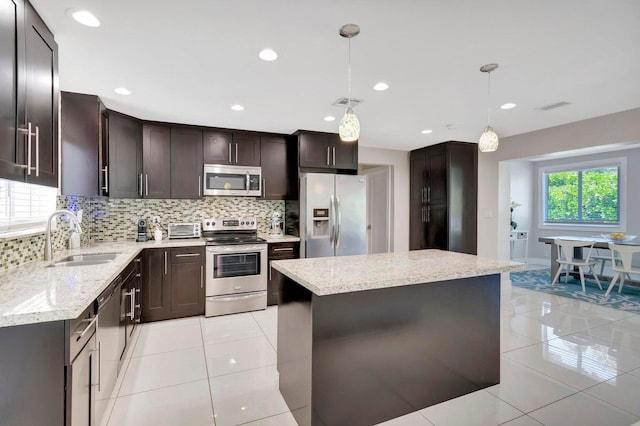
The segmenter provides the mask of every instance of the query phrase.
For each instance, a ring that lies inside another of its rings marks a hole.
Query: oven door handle
[[[267,249],[266,245],[234,245],[230,246],[217,246],[213,247],[209,246],[206,250],[210,253],[221,254],[247,253],[254,252],[266,251]]]
[[[207,298],[208,303],[209,302],[229,302],[241,300],[251,299],[260,297],[264,297],[264,292],[255,292],[257,293],[253,293],[244,295],[225,297],[211,297]]]

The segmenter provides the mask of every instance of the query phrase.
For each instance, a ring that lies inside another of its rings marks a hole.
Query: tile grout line
[[[204,359],[208,386],[209,397],[212,413],[214,424],[215,426],[215,420],[216,416],[214,403],[213,401],[212,386],[208,363],[207,361],[207,357],[203,326],[203,322],[200,318],[199,322],[203,353],[205,360]]]

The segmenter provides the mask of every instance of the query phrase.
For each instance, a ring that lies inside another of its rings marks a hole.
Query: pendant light
[[[481,66],[480,71],[488,74],[488,94],[487,117],[487,126],[479,139],[479,150],[482,152],[492,152],[497,150],[499,143],[499,138],[498,136],[490,125],[490,97],[491,93],[490,80],[490,73],[498,68],[499,64],[491,63]]]
[[[359,26],[355,24],[345,24],[340,29],[339,34],[343,37],[348,38],[349,42],[348,55],[348,104],[345,114],[341,120],[339,126],[339,133],[340,139],[344,142],[354,142],[358,140],[360,131],[360,124],[351,106],[351,39],[359,34],[360,30]]]

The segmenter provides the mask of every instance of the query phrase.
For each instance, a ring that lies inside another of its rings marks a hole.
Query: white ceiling
[[[331,0],[315,1],[293,0],[192,0],[183,2],[163,0],[30,0],[55,34],[59,47],[60,90],[98,94],[107,107],[145,119],[232,128],[289,133],[301,129],[335,132],[344,109],[330,105],[340,97],[347,96],[347,40],[337,34],[342,24],[357,23],[362,33],[352,40],[352,96],[365,101],[355,109],[362,126],[360,145],[407,150],[447,140],[476,141],[487,122],[487,75],[478,71],[481,65],[495,61],[501,66],[492,73],[491,124],[502,137],[640,107],[640,1],[634,0]],[[100,28],[81,27],[65,12],[72,8],[88,8],[103,22]],[[275,49],[280,56],[276,62],[261,62],[257,53],[266,46]],[[571,105],[545,112],[535,108],[562,100]],[[386,92],[373,92],[372,85],[383,80],[391,86]],[[134,93],[126,98],[112,92],[115,87],[126,86]],[[507,101],[519,105],[508,112],[498,108]],[[233,112],[231,104],[244,104],[244,112]],[[329,124],[322,117],[331,114],[339,119]],[[433,129],[431,135],[421,135],[422,129]]]

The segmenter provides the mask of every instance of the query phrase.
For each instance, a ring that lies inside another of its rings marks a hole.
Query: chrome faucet
[[[64,214],[68,215],[75,224],[76,228],[76,232],[82,233],[81,227],[77,217],[72,211],[64,209],[60,209],[62,210],[57,210],[52,213],[47,220],[46,233],[44,253],[44,260],[48,261],[52,260],[52,255],[51,232],[51,220],[55,217],[59,215]]]

